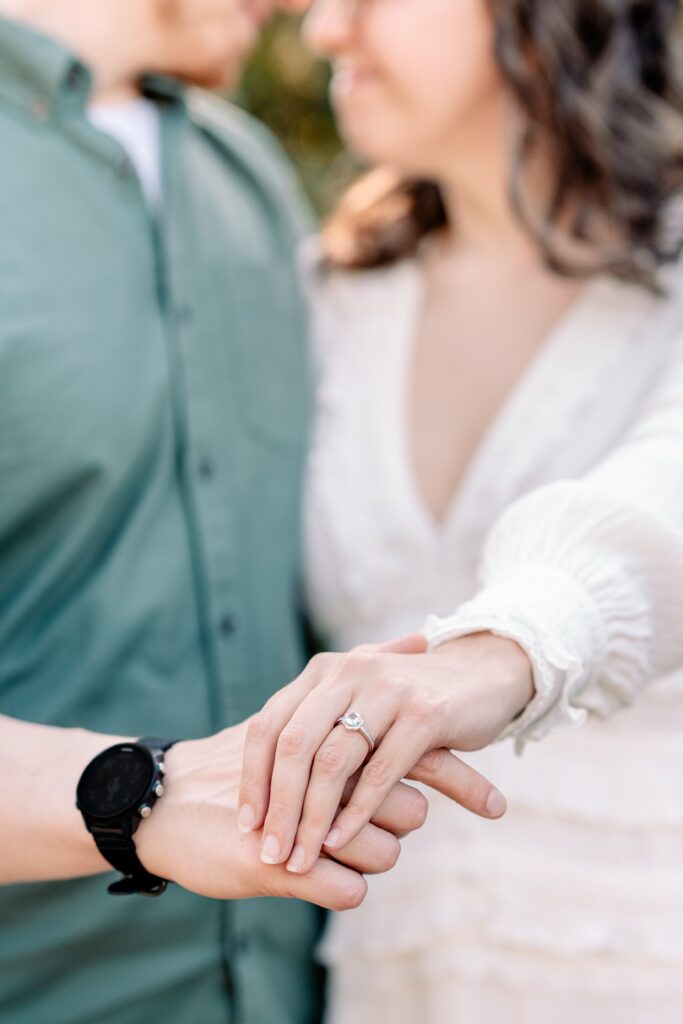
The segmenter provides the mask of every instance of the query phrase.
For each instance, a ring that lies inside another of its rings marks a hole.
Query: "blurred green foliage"
[[[356,172],[356,168],[351,157],[345,154],[336,131],[328,97],[329,74],[326,65],[312,56],[301,39],[298,20],[278,16],[267,29],[260,46],[247,69],[236,101],[267,124],[279,138],[296,165],[306,189],[316,209],[321,213],[325,213]]]

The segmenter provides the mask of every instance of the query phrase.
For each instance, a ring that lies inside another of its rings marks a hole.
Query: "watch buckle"
[[[108,893],[114,895],[129,895],[136,894],[151,897],[157,897],[164,893],[169,883],[165,880],[151,875],[146,878],[138,879],[132,876],[123,876],[119,879],[111,883],[108,887]]]

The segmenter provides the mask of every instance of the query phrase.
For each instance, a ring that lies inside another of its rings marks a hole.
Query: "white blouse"
[[[420,497],[409,452],[409,385],[423,283],[417,260],[358,275],[310,273],[318,377],[317,414],[308,474],[304,546],[307,601],[315,625],[331,649],[341,650],[426,627],[431,644],[484,628],[517,639],[531,656],[537,693],[527,709],[502,735],[515,738],[465,757],[505,792],[509,812],[497,823],[479,819],[430,790],[427,825],[406,840],[396,869],[373,879],[364,905],[331,921],[320,955],[333,969],[328,1024],[481,1022],[584,1024],[679,1024],[683,1002],[683,346],[683,268],[668,270],[669,297],[660,299],[638,288],[603,278],[592,281],[550,335],[503,405],[475,452],[443,524],[437,527]]]
[[[422,627],[432,646],[483,629],[517,640],[533,663],[536,697],[499,738],[515,737],[519,751],[527,740],[579,727],[591,713],[605,718],[632,702],[652,679],[683,665],[683,269],[670,269],[661,277],[670,291],[665,299],[605,277],[588,284],[506,400],[473,457],[443,526],[435,527],[418,494],[409,459],[407,402],[412,350],[422,293],[421,270],[415,260],[394,267],[356,275],[313,272],[314,332],[319,383],[316,433],[310,462],[305,540],[308,601],[315,625],[341,648]],[[474,567],[475,586],[465,591],[456,584]]]

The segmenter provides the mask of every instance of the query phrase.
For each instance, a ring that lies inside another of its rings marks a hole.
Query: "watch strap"
[[[156,737],[144,737],[135,741],[140,745],[145,746],[154,751],[158,751],[162,753],[166,752],[180,740],[176,739],[170,740]]]
[[[137,821],[131,820],[129,827],[108,827],[92,824],[88,827],[98,848],[107,861],[124,876],[108,886],[108,893],[115,895],[139,894],[151,896],[161,895],[167,887],[168,881],[147,871],[139,859],[133,838],[133,833],[137,825]],[[143,737],[136,741],[139,745],[148,748],[158,765],[162,763],[163,755],[179,740],[154,737]]]
[[[132,836],[124,834],[119,830],[92,826],[91,832],[98,848],[107,861],[125,877],[108,885],[108,891],[112,894],[122,894],[139,893],[149,895],[159,895],[164,892],[167,886],[167,881],[148,872],[139,860]]]

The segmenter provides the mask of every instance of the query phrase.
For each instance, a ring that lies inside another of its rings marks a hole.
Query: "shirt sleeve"
[[[528,706],[500,735],[499,740],[514,737],[518,753],[528,740],[539,740],[552,731],[568,731],[581,725],[590,713],[608,717],[622,707],[631,704],[651,679],[683,666],[683,340],[672,340],[663,372],[642,413],[618,446],[584,478],[558,481],[530,492],[505,509],[487,537],[479,573],[480,590],[449,618],[430,617],[424,627],[431,649],[456,637],[486,630],[515,640],[525,649],[532,663],[536,694]]]

